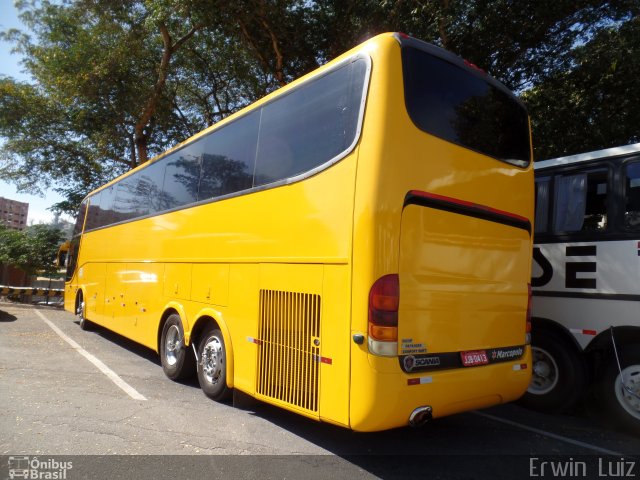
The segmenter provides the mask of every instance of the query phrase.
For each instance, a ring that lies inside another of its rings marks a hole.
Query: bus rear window
[[[526,167],[530,160],[530,153],[528,117],[525,109],[516,99],[506,92],[467,70],[416,48],[405,46],[402,50],[402,56],[406,107],[411,118],[418,128],[445,140],[519,167]]]

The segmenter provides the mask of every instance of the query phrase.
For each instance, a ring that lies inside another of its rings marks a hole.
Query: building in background
[[[27,225],[27,220],[29,205],[30,204],[0,197],[0,224],[7,226],[7,227],[19,230],[24,230]]]
[[[27,220],[29,203],[27,203],[0,197],[0,224],[16,230],[24,230],[27,225]],[[25,272],[12,266],[0,264],[0,285],[23,286],[28,284],[29,279]]]

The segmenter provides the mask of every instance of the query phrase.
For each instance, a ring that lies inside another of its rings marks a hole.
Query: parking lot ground
[[[176,384],[165,377],[156,353],[99,327],[90,333],[80,330],[74,316],[59,309],[0,303],[0,456],[75,456],[77,475],[91,473],[92,478],[132,478],[132,471],[148,472],[139,478],[161,478],[177,469],[184,474],[191,468],[229,474],[228,478],[327,478],[405,478],[419,473],[435,478],[514,478],[510,465],[521,473],[531,473],[531,458],[553,458],[569,462],[584,458],[589,465],[589,477],[602,478],[597,468],[598,459],[631,461],[640,451],[640,439],[607,427],[584,415],[544,415],[511,404],[439,419],[421,429],[405,428],[376,433],[358,433],[310,420],[257,401],[244,408],[213,402],[202,394],[196,380]],[[129,457],[133,454],[163,457]],[[634,474],[640,476],[640,464]]]

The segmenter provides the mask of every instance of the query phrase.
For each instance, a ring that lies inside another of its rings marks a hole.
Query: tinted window
[[[116,186],[111,186],[101,191],[100,206],[100,214],[99,218],[98,223],[95,227],[100,227],[108,225],[114,223],[116,220],[114,209],[115,198],[116,194]]]
[[[300,174],[313,169],[335,158],[351,146],[355,142],[368,62],[362,59],[357,59],[323,76],[305,84],[285,95],[207,135],[122,179],[91,197],[86,229],[92,229],[181,207],[203,200],[233,193]]]
[[[82,231],[86,213],[87,209],[88,200],[86,199],[82,201],[80,206],[73,232],[73,236],[79,235]]]
[[[129,220],[135,217],[140,199],[137,196],[137,186],[139,179],[139,175],[136,173],[119,181],[115,186],[115,193],[116,191],[114,206],[115,218],[113,219],[117,222]]]
[[[626,166],[625,172],[626,172],[625,178],[626,180],[625,201],[624,224],[627,229],[634,230],[640,230],[640,163],[633,163]]]
[[[204,153],[202,159],[202,172],[200,182],[198,199],[202,200],[251,188],[254,170],[258,132],[260,117],[260,111],[256,111],[214,132],[202,139],[204,144]]]
[[[166,203],[166,207],[170,209],[195,202],[198,197],[198,191],[200,176],[200,164],[203,147],[202,141],[198,141],[168,156],[161,160],[166,166],[163,185],[163,199]]]
[[[254,185],[266,184],[306,172],[334,158],[348,148],[355,140],[367,63],[362,59],[358,59],[324,76],[304,85],[273,102],[263,106],[260,128]]]
[[[470,72],[447,61],[415,48],[403,47],[402,54],[406,108],[411,118],[420,129],[446,140],[523,168],[528,165],[530,156],[528,117],[524,108],[509,94]]]
[[[141,171],[141,181],[143,185],[142,189],[147,197],[148,195],[149,213],[153,214],[168,209],[168,204],[162,192],[166,162],[163,160],[157,161],[151,164]]]
[[[85,228],[85,230],[89,230],[93,229],[98,228],[99,224],[100,214],[100,206],[101,192],[99,192],[89,197],[89,203]]]

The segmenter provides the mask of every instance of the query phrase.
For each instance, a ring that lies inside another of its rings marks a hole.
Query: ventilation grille
[[[269,290],[260,290],[260,319],[259,332],[257,393],[284,402],[310,412],[318,412],[318,405],[320,310],[320,295]]]

